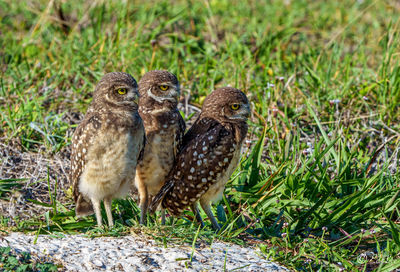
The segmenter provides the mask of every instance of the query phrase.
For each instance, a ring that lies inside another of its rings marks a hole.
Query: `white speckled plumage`
[[[129,193],[129,189],[135,174],[138,158],[144,147],[144,129],[142,121],[138,113],[138,96],[137,83],[133,77],[125,73],[116,72],[107,74],[102,78],[96,87],[93,100],[83,120],[76,129],[72,139],[71,168],[71,179],[73,183],[77,216],[85,216],[95,213],[98,225],[102,226],[102,221],[99,202],[104,201],[109,226],[113,225],[111,209],[111,202],[113,198],[124,197]]]
[[[185,130],[185,123],[177,108],[180,92],[179,83],[175,75],[167,71],[154,70],[146,73],[139,82],[139,91],[141,95],[139,106],[139,112],[143,120],[146,133],[147,141],[142,160],[139,162],[136,174],[135,183],[139,193],[139,205],[141,210],[140,223],[144,224],[148,206],[153,196],[157,194],[165,182],[166,177],[170,171],[174,163],[176,155],[180,147],[183,134]],[[162,220],[164,223],[164,215]]]
[[[211,221],[214,228],[219,229],[219,225],[212,213],[210,203],[220,199],[226,184],[239,162],[241,146],[247,133],[247,118],[250,113],[250,108],[245,94],[237,89],[227,87],[218,89],[211,93],[204,102],[201,114],[183,138],[183,142],[181,150],[177,157],[176,162],[167,179],[166,183],[154,198],[149,210],[154,211],[160,204],[173,215],[178,216],[188,205],[192,208],[198,221],[202,222],[197,206],[198,201]]]

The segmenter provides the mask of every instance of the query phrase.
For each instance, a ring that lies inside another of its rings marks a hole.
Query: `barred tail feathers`
[[[148,210],[150,213],[154,213],[157,209],[160,204],[163,200],[166,194],[173,188],[174,184],[174,182],[167,182],[153,198]]]

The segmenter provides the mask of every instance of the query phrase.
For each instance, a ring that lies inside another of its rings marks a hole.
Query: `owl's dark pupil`
[[[169,86],[167,85],[160,85],[160,89],[164,91],[168,90]]]
[[[118,94],[121,94],[122,95],[127,93],[127,89],[123,88],[117,90]]]

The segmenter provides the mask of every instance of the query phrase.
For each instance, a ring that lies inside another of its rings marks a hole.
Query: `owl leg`
[[[109,227],[113,227],[114,223],[113,224],[112,209],[112,201],[111,197],[108,197],[104,199],[104,204],[107,216],[108,222]]]
[[[140,218],[140,224],[144,225],[146,220],[147,211],[149,203],[149,198],[148,194],[147,189],[144,185],[141,189],[140,187],[139,190],[140,200],[139,207],[141,211]]]
[[[162,208],[161,211],[161,224],[164,225],[165,225],[165,219],[166,221],[165,214],[165,209]]]
[[[200,214],[200,211],[199,211],[197,203],[196,202],[191,205],[191,209],[195,216],[195,220],[201,225],[201,228],[204,228],[204,224]]]
[[[212,212],[210,202],[201,199],[200,202],[202,208],[205,212],[210,220],[214,229],[218,231],[221,228],[218,223],[215,217]]]
[[[92,198],[91,200],[92,202],[96,217],[97,221],[97,225],[100,227],[102,227],[102,217],[101,213],[100,204],[101,204],[99,200]]]

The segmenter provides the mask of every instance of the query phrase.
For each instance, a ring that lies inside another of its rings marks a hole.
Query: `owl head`
[[[249,103],[247,98],[245,94],[241,91],[235,88],[229,87],[224,87],[217,89],[207,96],[204,102],[202,107],[202,111],[201,115],[204,117],[211,117],[219,121],[231,123],[245,122],[250,115],[251,112]]]
[[[161,107],[174,108],[177,106],[180,95],[180,88],[179,83],[177,77],[173,74],[167,71],[163,70],[154,70],[148,72],[143,76],[139,82],[139,91],[141,96],[140,100],[140,104],[145,106],[150,104],[152,108]]]
[[[112,72],[104,75],[97,85],[94,92],[93,99],[93,107],[106,107],[111,110],[124,110],[133,111],[138,109],[138,101],[139,97],[138,86],[136,81],[130,74],[121,72]]]

